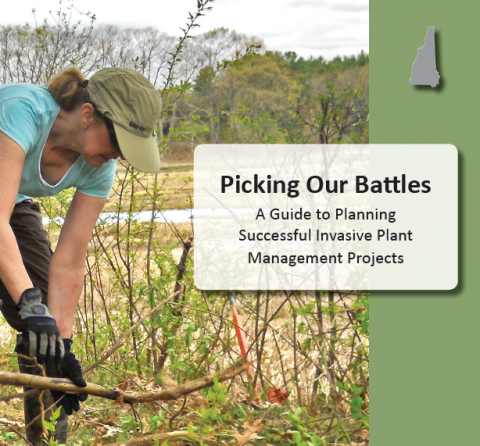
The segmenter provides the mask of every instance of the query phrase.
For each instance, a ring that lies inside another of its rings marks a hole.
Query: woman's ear
[[[96,111],[95,107],[91,104],[90,103],[86,103],[81,106],[80,111],[80,118],[81,124],[84,129],[86,129],[96,122]]]

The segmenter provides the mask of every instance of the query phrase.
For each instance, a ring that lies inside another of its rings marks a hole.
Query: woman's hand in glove
[[[28,289],[23,292],[18,303],[19,313],[25,325],[23,336],[29,347],[29,357],[36,357],[39,364],[45,363],[45,359],[49,362],[54,362],[58,365],[64,356],[65,352],[64,345],[55,320],[50,314],[47,306],[42,303],[42,292],[38,287]]]
[[[47,375],[53,377],[69,378],[77,387],[86,387],[87,384],[83,377],[82,368],[77,358],[71,350],[71,347],[73,343],[71,339],[63,339],[63,343],[65,348],[65,354],[58,368],[51,370],[47,363]],[[86,401],[88,395],[84,394],[72,394],[55,391],[51,391],[54,400],[57,404],[63,407],[67,415],[71,415],[74,411],[78,411],[80,408],[80,402]]]

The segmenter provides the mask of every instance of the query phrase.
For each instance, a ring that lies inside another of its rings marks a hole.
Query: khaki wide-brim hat
[[[155,129],[161,117],[162,103],[161,96],[155,88],[143,75],[131,69],[114,67],[101,70],[94,74],[88,83],[88,92],[93,103],[101,114],[112,121],[121,152],[128,163],[138,170],[147,173],[157,173],[160,169],[160,157]]]

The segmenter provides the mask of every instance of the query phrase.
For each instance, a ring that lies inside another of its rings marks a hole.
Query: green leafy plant
[[[44,442],[50,446],[56,446],[59,444],[57,440],[55,440],[56,426],[60,415],[61,407],[59,407],[54,411],[52,411],[51,416],[49,420],[44,419],[43,422],[44,427],[46,428],[50,436],[48,443],[45,439]]]

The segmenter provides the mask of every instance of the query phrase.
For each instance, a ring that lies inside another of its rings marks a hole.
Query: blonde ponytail
[[[85,80],[85,77],[77,67],[69,67],[50,79],[47,83],[47,89],[59,106],[66,111],[70,111],[80,105],[90,101],[85,86],[81,85]]]

